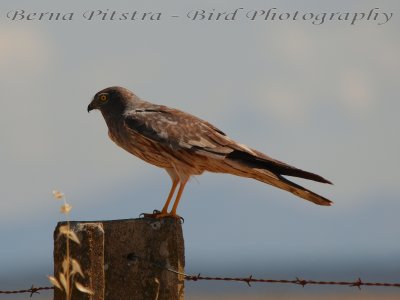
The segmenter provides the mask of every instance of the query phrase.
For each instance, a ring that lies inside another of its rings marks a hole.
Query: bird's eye
[[[99,100],[103,102],[107,101],[108,99],[108,95],[106,94],[103,94],[99,95]]]

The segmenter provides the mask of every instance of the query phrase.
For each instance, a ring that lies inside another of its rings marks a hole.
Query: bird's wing
[[[169,147],[173,150],[185,150],[209,157],[221,159],[227,159],[254,169],[258,168],[266,170],[275,175],[282,175],[293,176],[330,184],[331,182],[316,174],[302,170],[280,161],[272,158],[260,152],[238,143],[234,141],[227,136],[220,130],[209,123],[187,113],[174,109],[159,105],[153,105],[153,106],[132,110],[125,114],[125,126],[129,129],[153,141],[155,141]]]
[[[211,124],[187,113],[166,107],[158,106],[142,108],[131,110],[124,115],[124,119],[125,125],[128,130],[132,130],[150,140],[155,141],[169,147],[173,150],[189,150],[200,154],[209,155],[219,155],[224,156],[233,151],[236,143],[231,140],[220,130]]]

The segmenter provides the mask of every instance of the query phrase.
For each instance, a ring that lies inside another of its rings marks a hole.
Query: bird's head
[[[99,109],[103,113],[122,113],[126,107],[128,103],[134,95],[131,91],[122,87],[116,87],[109,87],[97,92],[88,106],[87,109],[88,112],[95,109]]]

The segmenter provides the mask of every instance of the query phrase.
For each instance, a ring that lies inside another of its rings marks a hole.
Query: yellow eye
[[[99,100],[104,102],[105,101],[109,100],[108,99],[108,95],[106,94],[102,94],[100,95],[99,96]]]

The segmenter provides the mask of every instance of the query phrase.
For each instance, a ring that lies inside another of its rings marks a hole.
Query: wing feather
[[[124,116],[125,126],[129,129],[134,131],[151,140],[165,145],[174,150],[182,150],[193,151],[203,155],[211,154],[224,156],[234,150],[228,146],[235,143],[231,140],[220,130],[211,124],[196,117],[178,110],[173,109],[163,106],[156,106],[151,108],[131,110]]]

